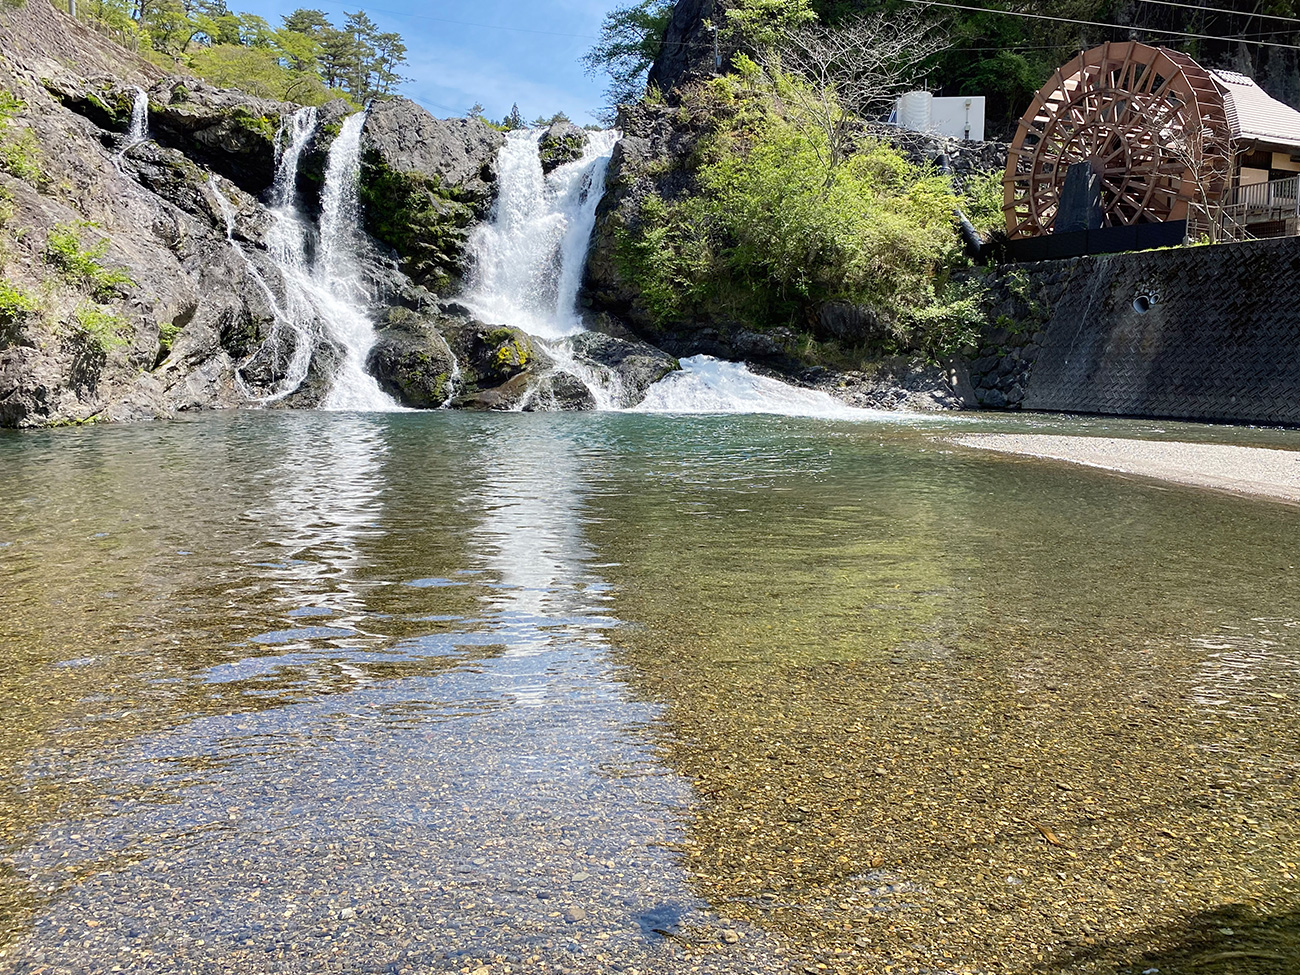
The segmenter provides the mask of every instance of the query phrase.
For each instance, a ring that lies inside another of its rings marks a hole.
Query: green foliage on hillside
[[[15,124],[15,118],[26,109],[25,103],[9,92],[0,90],[0,169],[12,176],[40,187],[48,180],[42,164],[42,152],[38,141],[31,129]]]
[[[881,143],[865,142],[841,163],[831,165],[824,131],[769,90],[721,79],[708,85],[709,97],[726,104],[714,114],[722,121],[700,150],[699,193],[668,200],[653,196],[643,202],[638,223],[619,232],[618,255],[623,275],[641,291],[647,309],[661,326],[700,317],[739,321],[754,328],[781,325],[806,328],[809,314],[825,302],[840,301],[870,307],[880,322],[879,342],[941,355],[966,342],[978,310],[972,297],[957,293],[948,283],[948,270],[962,259],[954,212],[958,202],[945,175],[909,163],[898,151]]]
[[[939,95],[986,95],[990,135],[1008,138],[1034,93],[1051,77],[1053,71],[1080,51],[1108,41],[1133,39],[1184,51],[1208,66],[1247,69],[1283,100],[1293,100],[1294,37],[1284,18],[1300,18],[1300,0],[1271,0],[1262,7],[1238,4],[1118,4],[1111,0],[1027,0],[1014,4],[990,0],[975,10],[930,7],[924,14],[949,41],[948,48],[926,60],[924,84]],[[608,72],[613,80],[608,92],[615,102],[634,102],[644,94],[645,73],[660,53],[672,4],[666,0],[640,0],[607,13],[601,39],[584,58],[591,73]],[[914,7],[891,0],[726,0],[714,25],[722,31],[726,51],[750,51],[773,42],[781,29],[814,20],[834,27],[859,17]]]
[[[48,233],[45,255],[46,262],[62,275],[67,281],[85,288],[98,300],[103,301],[114,298],[122,287],[135,284],[125,268],[105,266],[102,259],[108,251],[109,241],[105,238],[89,246],[83,243],[81,234],[88,229],[93,229],[95,225],[85,220],[53,227]]]
[[[222,0],[93,0],[79,5],[79,14],[96,27],[168,67],[182,66],[218,85],[238,88],[256,96],[316,105],[335,97],[345,97],[358,105],[390,95],[403,80],[400,70],[406,59],[406,47],[399,33],[381,31],[364,10],[344,14],[343,27],[336,27],[322,11],[301,8],[284,17],[278,29],[258,15],[233,13]]]
[[[76,344],[103,354],[125,345],[126,341],[122,334],[130,325],[125,317],[94,304],[83,302],[74,310],[70,324],[69,334]]]

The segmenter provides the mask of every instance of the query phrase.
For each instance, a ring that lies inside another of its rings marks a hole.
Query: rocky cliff
[[[283,217],[275,209],[295,187],[275,184],[283,156],[306,119],[299,106],[256,99],[187,77],[170,77],[40,0],[0,11],[0,295],[0,427],[176,416],[185,411],[246,405],[309,407],[321,405],[347,352],[304,290],[331,146],[354,107],[338,101],[315,110],[295,170],[300,205],[290,221],[302,244],[286,244]],[[404,98],[373,105],[363,127],[360,191],[364,223],[374,239],[359,251],[366,313],[379,329],[366,366],[390,395],[412,407],[589,408],[592,394],[523,334],[478,322],[468,310],[447,300],[463,279],[469,231],[490,212],[496,192],[496,157],[504,136],[479,120],[439,120]],[[556,127],[548,146],[554,166],[581,152],[580,131]],[[630,344],[608,358],[617,363],[639,348]],[[132,129],[147,121],[147,139]]]

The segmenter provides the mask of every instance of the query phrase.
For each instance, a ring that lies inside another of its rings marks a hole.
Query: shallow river
[[[1093,972],[1300,972],[1300,509],[954,447],[942,438],[957,431],[1035,429],[1027,421],[954,419],[856,423],[773,417],[239,413],[168,424],[0,435],[0,973],[197,972]],[[1212,439],[1300,448],[1300,434],[1065,420],[1036,425],[1044,431]]]

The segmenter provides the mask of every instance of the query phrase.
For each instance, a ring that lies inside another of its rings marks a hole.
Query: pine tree
[[[508,131],[512,131],[525,128],[525,123],[517,103],[512,105],[511,111],[502,123],[502,127]]]

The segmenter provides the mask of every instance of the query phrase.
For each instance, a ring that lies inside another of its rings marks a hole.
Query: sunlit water
[[[1263,971],[1288,971],[1300,898],[1300,591],[1295,584],[1299,509],[951,447],[942,438],[972,420],[887,423],[739,416],[245,413],[163,425],[0,435],[0,972],[633,971],[1056,971],[1175,970],[1233,950]],[[1294,434],[1059,420],[1043,429],[1297,445]]]

